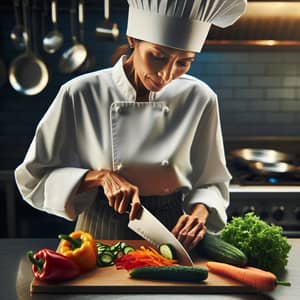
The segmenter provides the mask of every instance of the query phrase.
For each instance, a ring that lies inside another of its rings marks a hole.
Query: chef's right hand
[[[117,212],[121,214],[126,212],[130,210],[129,219],[132,220],[138,217],[141,204],[139,196],[139,191],[138,187],[130,183],[125,179],[116,173],[110,170],[101,170],[103,173],[100,182],[106,196],[108,200],[109,206],[113,208]]]

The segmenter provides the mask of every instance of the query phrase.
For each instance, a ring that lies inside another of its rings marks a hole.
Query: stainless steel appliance
[[[235,216],[239,216],[251,211],[255,212],[259,216],[268,223],[282,226],[286,236],[293,237],[300,237],[300,178],[291,174],[273,174],[265,175],[256,173],[247,166],[240,163],[235,159],[229,156],[227,160],[228,167],[233,177],[230,187],[231,201],[228,210],[229,219]]]

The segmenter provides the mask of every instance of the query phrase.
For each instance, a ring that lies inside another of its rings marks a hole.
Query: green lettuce
[[[292,246],[288,242],[287,238],[282,235],[282,227],[274,225],[269,225],[252,212],[244,215],[244,217],[233,217],[231,221],[221,230],[221,238],[227,242],[232,244],[245,253],[248,258],[248,264],[271,272],[277,275],[283,271],[288,261],[288,254]]]

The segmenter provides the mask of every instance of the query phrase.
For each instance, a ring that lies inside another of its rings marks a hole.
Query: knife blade
[[[193,266],[193,262],[191,258],[183,246],[169,230],[152,214],[143,206],[141,206],[140,214],[138,219],[130,220],[128,224],[129,228],[158,248],[161,244],[166,243],[171,244],[174,248],[176,252],[176,258],[181,265]]]

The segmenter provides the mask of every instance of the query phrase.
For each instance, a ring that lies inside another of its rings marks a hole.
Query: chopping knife
[[[176,252],[176,257],[178,261],[181,265],[193,266],[193,262],[191,258],[183,246],[169,230],[154,216],[143,206],[141,206],[141,211],[138,219],[136,219],[129,221],[128,226],[131,229],[146,240],[153,244],[157,248],[162,244],[167,243],[173,246]]]

